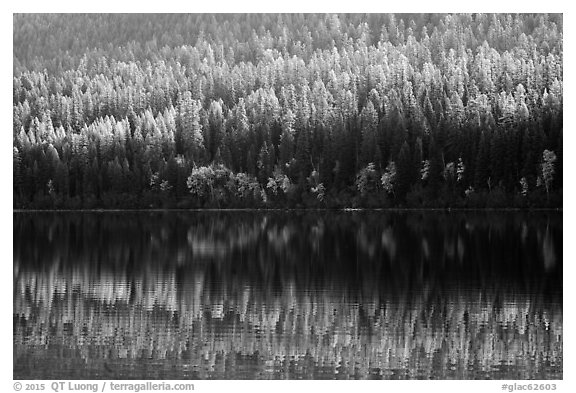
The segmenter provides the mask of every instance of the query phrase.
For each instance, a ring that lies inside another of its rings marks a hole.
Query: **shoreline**
[[[235,208],[201,208],[193,209],[151,208],[149,209],[13,209],[13,213],[40,213],[44,212],[49,213],[97,213],[120,212],[361,212],[365,211],[396,212],[415,212],[419,211],[450,212],[495,212],[499,211],[506,212],[563,212],[563,208],[338,208],[334,209],[324,208]]]

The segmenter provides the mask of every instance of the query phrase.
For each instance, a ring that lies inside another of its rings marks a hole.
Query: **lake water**
[[[150,212],[14,213],[13,318],[14,379],[562,379],[563,359],[562,266],[562,212],[386,212]]]

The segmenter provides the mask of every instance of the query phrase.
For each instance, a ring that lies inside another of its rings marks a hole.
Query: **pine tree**
[[[280,138],[279,155],[279,163],[284,167],[291,161],[294,156],[294,116],[289,108],[283,117],[282,122],[282,133]]]
[[[412,158],[409,147],[407,142],[404,142],[400,150],[396,164],[397,171],[395,191],[396,196],[402,201],[410,189],[413,178],[414,171]]]
[[[474,182],[475,184],[475,188],[479,190],[484,188],[489,187],[488,181],[491,177],[490,164],[490,142],[488,137],[486,131],[482,131],[480,138],[478,153],[476,159],[476,170]]]
[[[365,166],[368,162],[372,162],[376,159],[377,140],[376,135],[378,123],[378,116],[374,107],[374,106],[370,100],[366,106],[362,111],[361,115],[362,135],[362,141],[360,159],[360,164]]]
[[[182,151],[187,158],[193,161],[196,160],[201,161],[204,148],[204,143],[201,124],[200,123],[200,114],[199,114],[201,106],[198,101],[192,99],[190,92],[186,92],[182,98],[179,109],[180,127],[180,135],[182,146]]]
[[[298,181],[300,185],[303,185],[305,181],[312,169],[312,157],[310,154],[310,141],[309,132],[307,128],[302,128],[297,135],[295,157],[296,161],[294,170],[298,175]]]
[[[428,155],[429,167],[427,179],[428,187],[431,198],[436,198],[442,182],[442,176],[444,168],[444,160],[442,151],[436,143],[436,140],[433,135],[430,140],[429,147]]]
[[[22,164],[21,160],[20,153],[17,147],[13,147],[13,189],[15,204],[18,204],[20,198],[22,194],[22,170],[21,166]]]

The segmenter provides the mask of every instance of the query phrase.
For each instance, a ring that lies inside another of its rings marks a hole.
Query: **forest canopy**
[[[15,208],[272,207],[562,207],[563,54],[563,15],[537,14],[143,14],[15,14],[13,18],[13,195]]]

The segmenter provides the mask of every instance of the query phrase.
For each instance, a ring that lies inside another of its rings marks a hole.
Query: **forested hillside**
[[[450,207],[558,207],[562,206],[563,28],[562,15],[496,14],[470,15],[407,14],[329,15],[318,14],[176,15],[107,15],[18,14],[14,16],[13,142],[14,206],[18,208],[167,207],[359,207],[421,206]]]

